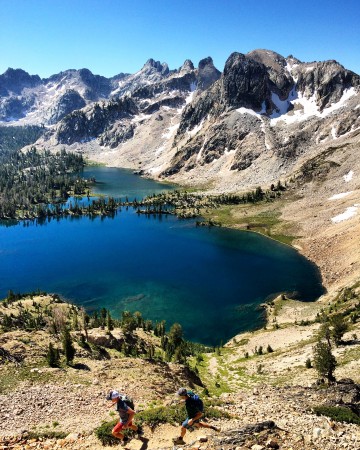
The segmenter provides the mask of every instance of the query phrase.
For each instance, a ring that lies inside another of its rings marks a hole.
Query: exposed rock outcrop
[[[56,104],[53,108],[48,123],[52,124],[56,123],[68,114],[69,114],[75,110],[83,108],[86,104],[85,100],[81,96],[79,93],[73,90],[67,90],[58,100]]]
[[[213,61],[211,57],[206,57],[208,58],[202,59],[199,63],[198,67],[197,84],[197,88],[200,90],[205,90],[209,88],[212,84],[220,78],[221,72],[214,66]]]
[[[24,88],[33,88],[37,86],[41,83],[41,78],[37,75],[30,75],[25,71],[21,69],[15,69],[9,68],[4,74],[0,75],[0,96],[8,96],[12,93],[17,94],[21,94]]]
[[[340,100],[346,89],[354,88],[360,85],[360,76],[346,69],[335,61],[320,62],[310,63],[294,68],[293,75],[296,79],[298,93],[301,92],[305,97],[309,98],[315,96],[316,105],[318,106],[320,111],[334,103]]]
[[[99,137],[107,128],[117,120],[122,119],[129,118],[138,113],[138,108],[132,99],[125,97],[117,101],[110,102],[105,106],[101,106],[97,104],[93,107],[87,110],[77,110],[65,117],[57,131],[57,139],[59,143],[73,144],[74,142],[85,141]]]

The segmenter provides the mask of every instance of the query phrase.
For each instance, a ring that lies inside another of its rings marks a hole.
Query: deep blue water
[[[42,225],[32,223],[0,228],[0,298],[5,297],[9,289],[19,293],[39,289],[58,293],[64,297],[91,310],[103,307],[109,308],[115,316],[119,316],[122,310],[141,311],[144,317],[155,321],[165,319],[168,325],[178,321],[183,327],[186,338],[207,344],[215,345],[225,341],[239,332],[262,326],[262,312],[256,307],[269,296],[282,291],[297,291],[303,300],[313,301],[323,292],[317,268],[293,249],[254,233],[215,228],[197,228],[193,220],[179,220],[171,216],[157,218],[138,215],[131,209],[124,209],[113,218],[67,218],[49,221]],[[116,197],[139,197],[171,188],[133,175],[129,170],[98,168],[87,169],[86,177],[92,175],[104,183],[95,185],[97,192],[108,193]]]

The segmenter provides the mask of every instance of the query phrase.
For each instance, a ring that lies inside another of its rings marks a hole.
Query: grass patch
[[[296,238],[291,231],[292,226],[283,222],[279,219],[281,214],[279,210],[281,205],[277,204],[275,209],[274,203],[262,203],[257,205],[223,205],[213,210],[205,211],[201,211],[201,214],[204,219],[219,222],[225,227],[236,228],[240,228],[259,233],[290,246]]]
[[[174,425],[178,425],[182,423],[187,416],[186,410],[184,404],[177,404],[179,405],[163,406],[148,409],[138,413],[136,416],[138,421],[141,425],[145,424],[153,428],[162,423],[168,423]],[[230,414],[217,408],[222,403],[215,400],[204,400],[204,417],[210,419],[231,418]]]
[[[352,423],[355,424],[360,425],[360,417],[348,408],[344,407],[319,406],[318,406],[313,408],[313,412],[318,416],[323,415],[332,419],[333,420],[340,422]]]
[[[223,393],[228,393],[232,391],[227,381],[229,378],[229,373],[224,366],[224,361],[222,356],[215,356],[215,354],[211,354],[211,356],[207,355],[204,355],[204,360],[199,364],[197,366],[199,372],[199,376],[210,393],[212,395],[219,397]],[[212,375],[209,369],[210,361],[214,356],[217,360],[216,368],[217,374],[216,376]],[[225,350],[227,354],[231,351],[229,349],[220,348],[221,353]]]
[[[48,383],[53,379],[58,381],[59,375],[58,370],[54,376],[51,372],[43,371],[40,367],[40,372],[36,371],[31,372],[32,367],[27,366],[13,367],[9,366],[2,369],[0,373],[0,393],[3,394],[13,391],[24,381],[30,381],[37,384]]]
[[[29,431],[28,434],[28,439],[34,439],[38,440],[49,439],[64,439],[69,433],[64,432],[60,431],[54,431],[48,430],[50,431]]]
[[[89,159],[85,159],[85,165],[88,167],[106,167],[106,164],[101,162],[94,161]]]
[[[87,375],[81,370],[77,370],[71,367],[64,365],[56,369],[51,369],[47,366],[44,357],[36,364],[23,364],[16,366],[9,364],[0,367],[0,394],[5,394],[13,391],[23,382],[30,382],[35,385],[39,385],[49,383],[62,383],[65,379],[68,380],[73,384],[90,385],[91,381],[87,379]]]
[[[357,361],[360,360],[360,347],[356,346],[358,347],[352,348],[346,348],[345,353],[341,356],[337,358],[338,364],[341,365],[345,365],[353,361]]]
[[[239,341],[237,341],[233,340],[234,343],[238,346],[243,346],[248,344],[250,340],[248,339],[250,338],[243,338]]]

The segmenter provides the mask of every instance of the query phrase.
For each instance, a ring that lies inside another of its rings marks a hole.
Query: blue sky
[[[335,59],[347,68],[360,74],[360,0],[277,0],[0,0],[0,74],[9,67],[21,68],[30,73],[46,77],[67,69],[89,68],[93,73],[109,77],[121,72],[135,73],[150,58],[168,63],[171,70],[180,67],[185,59],[191,59],[196,66],[203,57],[211,56],[219,70],[223,69],[226,60],[233,51],[245,53],[258,48],[274,50],[284,56],[291,54],[303,61]]]

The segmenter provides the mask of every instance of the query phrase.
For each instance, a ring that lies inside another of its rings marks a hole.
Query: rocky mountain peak
[[[213,64],[213,60],[210,56],[205,58],[204,57],[201,61],[200,59],[198,66],[199,70],[203,70],[206,66],[214,67]]]
[[[61,89],[65,90],[70,89],[78,91],[86,100],[93,101],[97,101],[108,97],[112,88],[112,81],[102,76],[93,74],[89,69],[84,68],[79,70],[72,69],[56,74],[45,80],[43,80],[45,84],[50,84],[55,85],[57,90]]]
[[[293,68],[292,73],[296,79],[297,89],[300,92],[307,98],[315,97],[316,103],[320,111],[334,103],[338,102],[343,95],[345,90],[360,86],[360,76],[351,71],[347,70],[335,60],[329,60],[329,61],[300,64]]]
[[[246,56],[258,62],[263,64],[267,67],[279,72],[283,71],[287,64],[287,62],[285,58],[279,54],[275,52],[270,50],[261,49],[257,49],[246,54]]]
[[[67,89],[64,94],[59,97],[57,102],[56,102],[51,110],[49,119],[47,123],[52,124],[56,123],[63,118],[68,114],[75,110],[80,109],[86,106],[86,102],[80,95],[77,91],[71,89]]]
[[[301,64],[302,62],[291,54],[285,58],[287,63],[290,64]]]
[[[41,78],[37,75],[31,75],[22,69],[18,69],[8,68],[4,74],[0,75],[0,95],[7,95],[10,91],[19,95],[24,88],[31,88],[41,83]]]
[[[269,97],[269,93],[268,84],[269,76],[265,66],[261,63],[241,53],[233,52],[225,63],[222,79],[222,102],[226,105],[232,107],[244,107],[251,108],[255,110],[260,110],[265,99]]]
[[[169,73],[169,69],[167,63],[160,63],[160,61],[156,61],[150,57],[144,65],[141,71],[149,74],[154,72],[159,72],[163,75],[165,75]]]
[[[190,59],[186,59],[181,67],[180,66],[179,73],[182,74],[187,73],[192,71],[194,70],[194,66],[191,60]]]
[[[198,67],[198,82],[197,86],[199,90],[205,90],[209,87],[216,81],[220,78],[221,72],[214,66],[213,61],[211,57],[208,57],[200,60]]]
[[[259,49],[248,53],[247,56],[256,61],[264,65],[268,72],[270,81],[274,84],[274,91],[278,94],[279,98],[284,99],[288,97],[290,91],[294,85],[294,81],[289,73],[287,69],[287,61],[284,57],[279,54],[275,52],[270,50]]]

